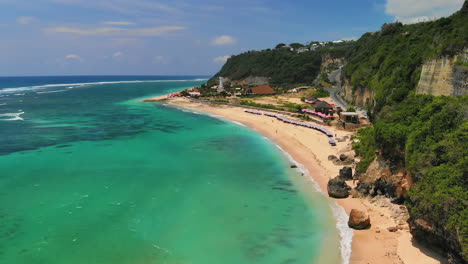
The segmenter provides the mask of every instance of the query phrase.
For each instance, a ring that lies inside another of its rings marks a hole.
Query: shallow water
[[[319,263],[318,256],[338,254],[338,236],[328,203],[318,192],[311,192],[311,183],[297,171],[289,168],[289,162],[280,151],[264,138],[246,128],[211,117],[177,109],[157,103],[142,103],[137,99],[202,83],[201,81],[93,84],[53,93],[40,93],[36,90],[25,89],[23,96],[0,92],[0,114],[24,112],[19,120],[0,120],[0,263],[77,263],[128,264],[151,263]],[[56,91],[64,87],[50,87],[41,92]]]

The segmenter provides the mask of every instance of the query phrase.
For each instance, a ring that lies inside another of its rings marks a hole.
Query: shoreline
[[[324,196],[328,198],[332,205],[337,204],[348,216],[352,208],[368,212],[371,219],[371,227],[366,230],[353,230],[348,228],[352,233],[351,250],[343,252],[344,243],[350,243],[338,226],[342,229],[347,227],[347,222],[343,228],[343,220],[335,213],[340,210],[332,207],[341,239],[340,244],[343,257],[342,263],[358,264],[365,263],[399,264],[404,263],[410,264],[414,263],[431,264],[442,263],[426,250],[415,243],[406,225],[402,225],[401,220],[394,216],[401,206],[392,204],[385,198],[374,199],[362,198],[356,198],[334,199],[327,196],[327,186],[328,180],[335,177],[342,166],[335,165],[328,159],[328,155],[351,154],[351,141],[338,142],[336,147],[330,146],[326,136],[316,131],[305,128],[283,123],[270,117],[245,113],[243,107],[220,105],[214,106],[204,102],[182,98],[177,98],[169,100],[162,100],[166,96],[158,96],[144,102],[153,102],[162,101],[174,105],[202,112],[243,125],[258,132],[274,143],[294,161],[300,164],[313,182],[317,185]],[[326,127],[339,137],[348,136],[353,133],[339,130],[332,127]],[[396,232],[389,232],[386,228],[398,226],[399,223],[402,228]],[[354,187],[352,181],[348,181],[349,186]],[[350,254],[348,261],[344,259]]]

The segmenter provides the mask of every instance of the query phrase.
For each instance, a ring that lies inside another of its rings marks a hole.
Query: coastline
[[[316,183],[323,194],[327,197],[327,186],[328,180],[335,177],[342,166],[335,165],[327,159],[329,155],[352,154],[351,141],[338,142],[336,147],[329,146],[327,137],[316,131],[305,128],[284,123],[270,117],[245,113],[242,107],[219,105],[213,106],[203,102],[181,98],[175,98],[165,102],[178,106],[195,110],[247,126],[265,136],[277,145],[293,159],[304,167],[312,181]],[[371,227],[366,230],[352,230],[353,236],[349,261],[343,260],[343,263],[359,264],[364,263],[381,263],[385,264],[400,263],[416,263],[429,264],[442,263],[424,249],[414,243],[406,225],[402,225],[401,220],[396,215],[400,206],[392,204],[387,199],[349,198],[343,199],[336,199],[328,198],[332,205],[337,204],[349,215],[351,209],[359,209],[367,212],[371,219]],[[351,136],[350,132],[338,130],[334,128],[326,127],[339,138],[345,136]],[[148,102],[160,101],[166,96],[160,96],[143,101]],[[396,232],[389,232],[387,228],[397,226],[402,227]],[[342,247],[344,247],[347,239],[341,229]],[[337,218],[337,224],[343,225],[343,218],[340,223]],[[353,186],[352,181],[348,181],[349,185]],[[340,211],[335,209],[334,212]]]

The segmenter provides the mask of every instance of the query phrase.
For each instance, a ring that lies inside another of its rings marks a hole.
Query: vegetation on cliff
[[[353,41],[348,42],[334,43],[330,43],[313,51],[302,52],[300,53],[281,48],[281,44],[278,44],[279,48],[260,51],[250,51],[231,57],[217,74],[213,78],[208,81],[208,85],[216,85],[218,77],[226,77],[232,80],[242,80],[250,76],[258,76],[270,78],[270,85],[274,87],[288,87],[295,84],[311,84],[316,78],[320,71],[322,60],[322,55],[326,53],[333,57],[343,57],[346,52],[353,43]]]
[[[348,62],[344,68],[344,76],[350,79],[353,89],[370,89],[374,91],[376,104],[368,107],[375,108],[375,112],[379,112],[383,106],[403,101],[415,88],[419,80],[423,60],[445,55],[451,56],[463,50],[468,41],[468,11],[465,3],[464,7],[460,11],[449,17],[433,21],[408,25],[404,25],[398,22],[389,24],[384,24],[379,32],[366,33],[348,50],[347,57]]]
[[[344,69],[344,75],[350,79],[353,89],[370,89],[375,91],[376,104],[369,106],[375,126],[360,131],[358,135],[360,142],[355,145],[355,150],[363,159],[356,169],[360,172],[364,172],[379,150],[383,157],[391,162],[393,168],[407,168],[411,173],[415,183],[410,192],[406,203],[410,212],[412,224],[419,218],[431,224],[431,231],[419,232],[419,239],[442,248],[456,259],[468,261],[468,179],[467,175],[468,161],[468,97],[449,98],[426,95],[416,95],[414,91],[419,79],[422,61],[440,56],[451,56],[463,50],[468,43],[468,5],[466,0],[462,10],[449,17],[429,22],[407,25],[396,23],[383,25],[381,32],[365,34],[348,54],[348,63]]]

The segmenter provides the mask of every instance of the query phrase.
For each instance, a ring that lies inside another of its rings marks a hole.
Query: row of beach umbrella
[[[245,112],[258,115],[262,115],[262,112],[257,111],[253,110],[246,109],[245,111],[244,109]]]
[[[280,115],[274,113],[266,112],[263,113],[258,111],[252,110],[244,110],[245,112],[260,115],[264,114],[265,115],[271,117],[273,117],[283,122],[287,123],[301,126],[313,129],[318,131],[321,132],[329,137],[328,141],[330,142],[328,143],[334,146],[336,145],[336,141],[333,137],[333,133],[327,129],[317,125],[299,121],[294,120],[286,118]]]
[[[330,115],[324,114],[320,112],[314,111],[316,110],[306,109],[302,109],[303,114],[304,113],[308,113],[322,118],[332,119],[334,118],[333,115]]]

